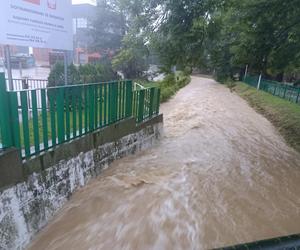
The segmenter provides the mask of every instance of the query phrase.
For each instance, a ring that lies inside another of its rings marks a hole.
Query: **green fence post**
[[[142,122],[144,118],[144,113],[145,97],[145,90],[141,90],[140,92],[139,101],[138,117],[138,122]]]
[[[107,92],[107,85],[108,87],[107,83],[105,83],[104,88],[104,122],[103,126],[106,126],[108,122],[107,119],[107,106],[108,106],[107,104],[108,100],[107,95],[108,97]]]
[[[88,86],[85,85],[84,88],[84,130],[85,134],[89,131],[88,126],[88,112],[89,108],[88,97]]]
[[[157,89],[157,100],[156,113],[158,116],[160,109],[160,98],[161,90],[159,89]]]
[[[284,93],[283,97],[285,100],[287,89],[287,85],[285,85]]]
[[[48,96],[50,104],[50,113],[51,129],[51,133],[52,147],[54,147],[57,143],[57,138],[56,140],[57,134],[56,129],[57,131],[56,120],[56,112],[55,105],[57,105],[56,98],[56,90],[50,90],[46,93],[48,93]]]
[[[40,152],[40,145],[39,128],[38,114],[37,103],[37,95],[36,90],[32,90],[31,92],[32,102],[32,117],[34,136],[34,142],[35,152],[36,154]]]
[[[132,113],[134,117],[134,119],[135,117],[137,122],[138,119],[137,106],[138,100],[137,102],[138,98],[138,91],[133,91],[132,104]]]
[[[18,97],[17,92],[11,92],[10,94],[9,92],[10,104],[10,110],[11,120],[10,120],[12,127],[13,146],[21,151],[19,153],[22,158],[21,148],[20,131],[20,126],[18,108]]]
[[[75,87],[71,90],[72,94],[72,123],[73,127],[72,125],[73,137],[71,138],[75,138],[77,135],[77,97],[79,92],[80,92],[78,87]]]
[[[82,102],[82,98],[84,91],[83,87],[81,86],[77,87],[79,88],[78,105],[78,113],[79,111],[78,117],[79,135],[81,136],[83,132],[82,129],[83,131],[82,120],[82,111],[83,107]]]
[[[132,81],[127,81],[126,84],[126,118],[131,117],[132,115],[132,101],[133,89],[133,85]]]
[[[124,119],[126,115],[126,105],[125,107],[126,99],[126,82],[123,82],[122,87],[122,94],[123,92],[122,97],[122,119]]]
[[[122,90],[123,82],[118,82],[118,94],[117,98],[118,106],[117,119],[120,120],[122,119],[121,111],[122,109]]]
[[[44,150],[47,150],[49,146],[48,140],[48,130],[47,113],[47,106],[46,97],[46,93],[45,89],[42,89],[41,91],[41,95],[42,113],[42,118],[43,136],[44,146]]]
[[[114,82],[116,83],[113,83],[113,103],[114,101],[113,108],[113,122],[116,122],[118,117],[117,118],[118,106],[118,82]]]
[[[31,154],[30,141],[29,127],[29,123],[28,118],[29,120],[28,111],[28,98],[27,94],[29,94],[25,91],[22,91],[21,94],[21,98],[22,116],[23,133],[25,152],[25,157],[28,158],[29,158]]]
[[[97,129],[98,129],[99,125],[98,111],[99,109],[99,99],[98,95],[99,91],[97,90],[99,90],[98,85],[95,85],[94,88],[95,98],[94,96],[95,104],[95,112],[94,110],[95,115],[94,124],[95,122],[94,128]]]
[[[67,88],[65,88],[65,93],[64,97],[65,101],[65,129],[66,139],[67,141],[70,140],[70,135],[71,131],[70,126],[70,103],[71,89]]]
[[[99,87],[100,87],[99,100],[100,98],[99,102],[100,100],[99,112],[100,110],[99,117],[100,115],[99,124],[100,129],[103,125],[103,86],[101,83]]]
[[[59,144],[63,143],[65,140],[65,123],[64,114],[65,104],[64,97],[65,91],[64,93],[64,88],[59,88],[58,91],[59,91],[57,97],[57,124],[58,136],[58,140]]]
[[[95,112],[95,98],[94,85],[89,85],[88,88],[89,104],[89,120],[88,128],[89,126],[89,131],[93,131],[94,130]]]
[[[300,91],[300,87],[298,90],[297,98],[296,99],[296,103],[299,103]]]
[[[122,82],[118,82],[117,85],[118,92],[117,96],[116,100],[117,98],[117,119],[118,121],[121,120],[121,112],[122,106],[120,105],[122,105],[121,101],[122,97]]]
[[[151,118],[153,115],[154,102],[155,94],[155,88],[151,88],[150,93],[150,97],[149,112],[149,117]]]
[[[7,110],[10,107],[9,102],[8,94],[6,90],[6,82],[5,78],[4,73],[0,73],[0,126],[2,138],[2,147],[4,148],[8,148],[13,146],[12,129],[12,128],[9,123],[10,119],[9,111],[8,113]]]
[[[274,90],[273,95],[276,96],[277,85],[274,85]]]

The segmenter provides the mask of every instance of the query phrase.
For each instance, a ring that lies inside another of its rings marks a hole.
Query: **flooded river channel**
[[[67,249],[141,250],[148,249],[160,250],[167,249],[208,249],[297,233],[300,233],[300,155],[288,147],[276,130],[266,119],[250,108],[246,102],[223,86],[209,79],[193,77],[192,83],[183,89],[170,101],[162,106],[161,110],[164,114],[165,124],[162,139],[156,146],[149,150],[116,162],[100,176],[86,187],[77,192],[51,223],[42,231],[30,246],[30,250]]]

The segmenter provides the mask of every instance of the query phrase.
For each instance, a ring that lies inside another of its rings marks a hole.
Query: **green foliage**
[[[223,81],[244,70],[245,66],[249,64],[249,70],[254,73],[264,72],[265,77],[281,78],[285,74],[299,77],[300,61],[300,0],[230,0],[226,1],[212,0],[204,0],[200,1],[190,0],[181,1],[175,0],[109,0],[99,5],[99,12],[93,25],[95,47],[106,50],[111,48],[117,55],[113,60],[114,68],[122,71],[127,78],[141,77],[143,72],[146,67],[145,60],[149,54],[158,55],[162,71],[169,74],[173,65],[182,71],[186,67],[199,68],[206,72],[214,73],[218,80]]]
[[[112,68],[111,63],[107,63],[103,64],[92,64],[80,65],[79,68],[72,64],[68,67],[68,84],[72,85],[76,84],[89,83],[94,83],[105,82],[118,79],[118,75]],[[65,80],[64,79],[64,65],[60,63],[55,64],[50,73],[48,79],[48,86],[51,87],[56,86],[60,86],[64,85]]]
[[[130,79],[141,78],[145,70],[147,70],[148,66],[146,62],[146,55],[148,54],[148,50],[144,43],[143,39],[135,36],[131,34],[127,34],[123,40],[123,46],[119,53],[113,58],[112,64],[114,69],[122,72],[125,78]]]
[[[116,72],[112,69],[112,65],[109,63],[105,63],[107,64],[92,64],[80,65],[78,70],[80,75],[81,81],[85,83],[96,82],[105,82],[118,79],[118,76]]]
[[[158,86],[161,90],[161,102],[164,102],[170,99],[177,91],[185,86],[190,83],[191,79],[190,76],[186,75],[182,72],[176,72],[176,74],[169,74],[165,77],[163,81],[159,82],[158,81]]]
[[[126,20],[125,14],[121,8],[120,10],[120,1],[102,1],[102,4],[99,0],[99,3],[97,7],[97,11],[96,18],[92,23],[91,28],[91,34],[93,38],[92,45],[93,43],[93,49],[102,51],[102,53],[108,52],[110,50],[114,51],[118,50],[121,46],[122,39],[125,34],[127,29]]]
[[[156,21],[157,27],[157,32],[152,37],[152,42],[154,47],[160,55],[161,61],[167,68],[171,68],[174,64],[180,67],[185,66],[193,66],[199,64],[203,53],[203,47],[206,31],[206,25],[208,18],[208,10],[214,7],[214,1],[192,1],[194,0],[182,1],[173,0],[169,1],[161,1],[163,13],[162,14],[163,18],[158,17]]]
[[[81,81],[80,72],[79,72],[74,64],[71,64],[68,68],[68,83],[72,83],[76,84],[80,82]]]
[[[164,80],[158,82],[154,82],[138,81],[138,83],[139,83],[145,87],[149,88],[153,87],[157,87],[161,89],[161,102],[165,102],[169,100],[176,92],[190,83],[191,79],[191,77],[183,72],[179,71],[174,74],[174,73],[167,74],[164,79]]]
[[[257,73],[263,72],[266,77],[275,77],[299,67],[300,57],[300,35],[299,31],[300,25],[300,0],[287,1],[283,2],[279,0],[238,0],[232,0],[222,7],[211,13],[211,19],[208,25],[208,35],[206,45],[209,65],[215,70],[217,78],[221,80],[231,77],[242,69],[248,64],[250,72]]]
[[[65,81],[64,74],[64,65],[61,63],[56,63],[51,70],[51,71],[48,78],[48,87],[60,86],[64,85]]]
[[[231,0],[227,1],[207,0],[200,1],[188,0],[184,1],[172,0],[157,0],[155,1],[140,1],[139,8],[143,22],[138,22],[142,29],[143,36],[150,42],[149,47],[159,55],[164,72],[170,73],[171,67],[175,65],[182,69],[185,66],[197,67],[203,69],[207,72],[214,72],[217,78],[223,80],[237,73],[241,73],[247,64],[253,73],[263,72],[265,76],[282,77],[284,71],[288,73],[299,72],[300,64],[300,0],[283,1],[279,0]]]

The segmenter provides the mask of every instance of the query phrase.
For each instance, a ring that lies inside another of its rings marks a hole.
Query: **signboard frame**
[[[72,5],[71,0],[6,0],[0,2],[1,15],[0,16],[0,43],[3,44],[32,47],[37,48],[44,48],[62,50],[73,50],[73,27],[71,7]]]

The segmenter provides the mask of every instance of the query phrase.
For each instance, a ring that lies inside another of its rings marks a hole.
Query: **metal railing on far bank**
[[[245,77],[244,82],[253,87],[258,88],[263,91],[267,92],[273,95],[297,104],[300,104],[300,88],[281,83],[279,82],[268,80],[263,79],[259,80],[259,76],[249,76]]]
[[[119,81],[50,87],[45,86],[32,88],[23,88],[12,91],[6,91],[6,82],[4,74],[0,73],[0,148],[4,149],[11,148],[16,148],[20,150],[20,154],[23,159],[32,157],[59,145],[117,122],[134,116],[138,124],[159,114],[160,96],[160,90],[156,88],[134,90],[132,81],[125,80]]]

